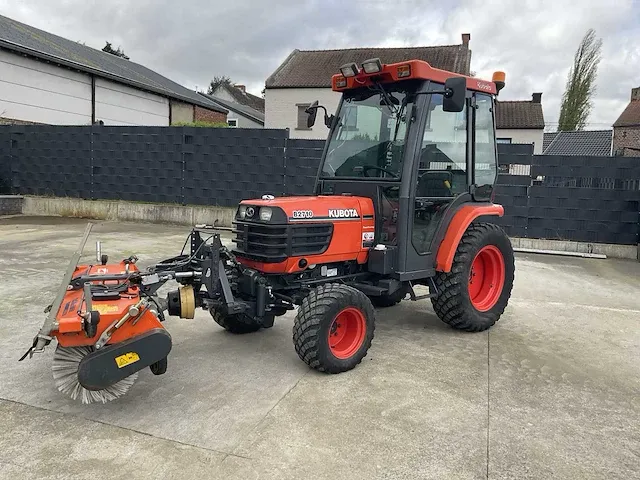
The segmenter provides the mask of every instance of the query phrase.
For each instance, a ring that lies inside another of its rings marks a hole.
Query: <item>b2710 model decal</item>
[[[316,221],[337,220],[357,220],[361,219],[360,214],[356,209],[329,209],[326,216],[322,215],[317,215],[317,213],[310,210],[293,210],[288,220],[292,222],[307,221]]]
[[[293,219],[309,219],[314,217],[313,211],[309,210],[294,210],[292,213]]]

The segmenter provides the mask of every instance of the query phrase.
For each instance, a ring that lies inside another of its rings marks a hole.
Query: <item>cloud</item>
[[[294,48],[313,49],[370,46],[432,45],[460,43],[460,33],[471,32],[472,70],[489,78],[495,69],[507,71],[507,88],[500,94],[506,99],[528,99],[533,92],[543,92],[543,106],[548,124],[557,122],[561,96],[576,47],[588,28],[594,28],[605,43],[590,128],[606,128],[615,120],[626,104],[632,87],[640,85],[640,56],[635,39],[640,36],[640,6],[637,0],[583,1],[578,4],[568,0],[458,0],[453,2],[406,0],[350,0],[310,0],[299,2],[291,0],[215,2],[199,0],[114,0],[105,3],[92,0],[0,0],[0,14],[100,49],[108,39],[115,47],[121,46],[131,58],[190,88],[204,88],[214,75],[226,75],[259,95],[265,80]]]

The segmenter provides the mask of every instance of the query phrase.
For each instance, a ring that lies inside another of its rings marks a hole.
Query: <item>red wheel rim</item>
[[[340,312],[333,321],[329,329],[328,338],[330,350],[335,357],[341,359],[348,359],[357,352],[363,343],[366,335],[366,321],[362,312],[358,308],[349,307]]]
[[[487,245],[480,250],[473,260],[469,276],[469,294],[471,302],[475,309],[481,312],[486,312],[495,306],[499,299],[503,289],[505,281],[505,264],[503,256],[500,250],[495,245]]]

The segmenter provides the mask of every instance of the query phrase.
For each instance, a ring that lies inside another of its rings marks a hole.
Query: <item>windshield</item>
[[[408,123],[414,99],[414,88],[402,87],[395,85],[390,88],[377,86],[344,98],[337,116],[337,126],[332,133],[322,171],[323,177],[344,177],[377,178],[392,180],[399,180],[401,176],[403,156]]]

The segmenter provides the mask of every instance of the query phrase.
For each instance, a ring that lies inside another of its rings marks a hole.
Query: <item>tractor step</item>
[[[389,290],[388,289],[372,285],[360,283],[353,283],[352,286],[362,292],[366,295],[371,296],[378,296],[387,295]]]
[[[411,301],[417,301],[425,299],[429,299],[438,296],[435,294],[430,293],[428,294],[419,296],[415,296],[415,294],[410,297]]]

